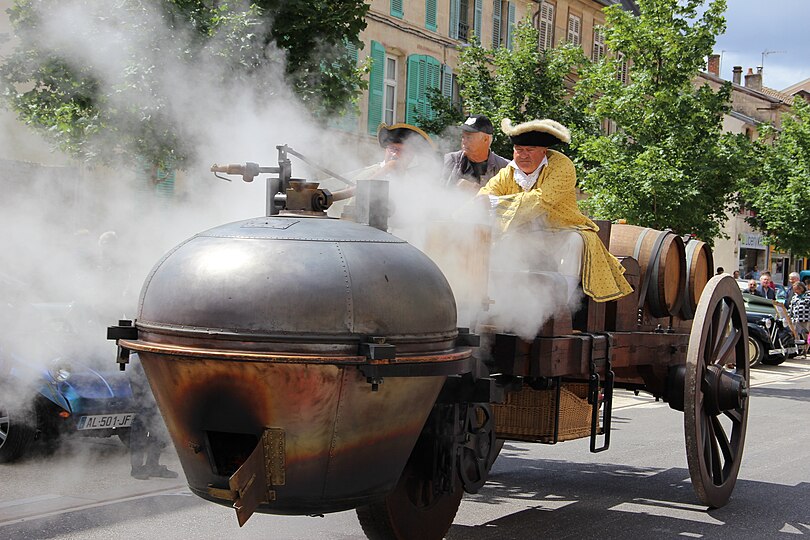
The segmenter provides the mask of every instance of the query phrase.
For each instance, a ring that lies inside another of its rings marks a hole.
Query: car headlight
[[[57,359],[53,362],[48,370],[49,374],[57,383],[66,381],[71,375],[71,370],[69,365]]]
[[[773,324],[773,319],[769,318],[764,318],[763,321],[767,329],[770,329]]]

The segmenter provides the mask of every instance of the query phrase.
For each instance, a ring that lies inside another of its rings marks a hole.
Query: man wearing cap
[[[384,179],[393,174],[402,174],[407,170],[419,165],[420,156],[426,159],[435,152],[435,145],[428,135],[422,130],[416,126],[403,123],[399,123],[388,126],[382,123],[378,129],[377,137],[380,147],[384,149],[383,161],[365,169],[359,174],[352,177],[356,179]]]
[[[380,124],[377,134],[378,142],[384,153],[382,161],[345,175],[352,180],[392,180],[407,177],[411,179],[431,176],[425,170],[437,170],[438,166],[431,168],[431,158],[438,160],[435,146],[429,135],[416,126],[403,123],[397,123],[392,125]],[[354,196],[356,188],[352,186],[333,193],[333,201],[343,201]],[[352,202],[343,207],[333,205],[332,210],[334,216],[339,210],[342,217],[351,218],[355,210]]]
[[[517,232],[523,230],[540,229],[550,237],[566,231],[579,233],[572,238],[577,242],[572,244],[570,233],[559,245],[582,245],[582,258],[578,272],[584,293],[601,302],[618,299],[633,291],[623,276],[624,269],[597,236],[598,226],[579,211],[576,199],[576,175],[573,163],[560,152],[548,149],[553,145],[571,142],[569,129],[552,120],[535,120],[515,125],[508,118],[501,122],[501,130],[512,139],[514,159],[480,190],[479,195],[488,195],[503,232]]]
[[[496,174],[501,169],[507,165],[508,161],[490,150],[494,132],[492,122],[485,115],[471,115],[461,126],[461,151],[448,153],[444,157],[443,179],[446,186],[455,186],[470,190],[477,190]]]

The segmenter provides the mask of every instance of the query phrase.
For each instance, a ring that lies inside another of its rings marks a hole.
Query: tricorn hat
[[[511,138],[513,145],[530,146],[538,146],[547,147],[558,144],[565,143],[569,143],[571,139],[569,130],[564,126],[555,121],[549,119],[535,120],[522,123],[517,125],[513,125],[510,119],[506,118],[501,121],[501,128],[504,134]]]
[[[379,144],[383,149],[390,143],[400,143],[404,142],[408,139],[417,135],[422,138],[429,144],[432,149],[435,149],[435,146],[428,134],[416,126],[404,123],[398,123],[388,126],[384,123],[379,125],[377,136]]]

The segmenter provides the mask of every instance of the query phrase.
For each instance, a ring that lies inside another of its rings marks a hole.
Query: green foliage
[[[795,98],[792,113],[784,115],[780,134],[768,126],[760,126],[764,138],[754,143],[756,159],[749,165],[754,174],[748,183],[743,184],[741,193],[745,206],[756,213],[749,221],[768,236],[768,241],[783,251],[791,251],[798,256],[810,256],[810,242],[808,238],[810,224],[810,105],[801,98]]]
[[[669,228],[681,234],[694,233],[708,243],[721,234],[721,229],[738,188],[736,178],[746,166],[747,149],[738,137],[722,133],[722,115],[729,110],[730,88],[728,82],[716,93],[706,84],[696,88],[694,81],[713,45],[715,36],[725,30],[725,0],[712,0],[700,16],[697,12],[705,2],[697,0],[638,0],[640,15],[636,18],[616,5],[606,9],[606,43],[610,51],[621,51],[629,61],[630,83],[624,86],[617,78],[618,60],[609,58],[582,68],[573,103],[595,116],[612,120],[621,128],[615,133],[584,138],[578,145],[578,164],[584,173],[581,178],[584,190],[591,195],[586,204],[594,217],[610,219],[626,218],[629,223],[661,229]]]
[[[512,146],[510,140],[498,129],[502,118],[509,118],[515,123],[541,118],[555,119],[570,129],[575,140],[581,132],[595,133],[598,129],[598,124],[593,117],[578,109],[566,100],[566,79],[572,71],[582,65],[584,58],[581,48],[568,45],[545,51],[538,50],[538,32],[528,19],[516,24],[511,51],[505,48],[487,49],[478,44],[472,43],[461,51],[457,77],[465,110],[472,114],[484,114],[491,119],[496,128],[492,148],[498,155],[512,156]],[[434,132],[441,132],[444,127],[460,120],[447,115],[429,124]],[[446,98],[435,94],[430,103],[434,110],[444,110],[448,107]],[[419,125],[426,125],[425,120],[421,120]]]
[[[421,115],[417,115],[417,125],[430,134],[441,134],[449,126],[459,125],[465,118],[460,108],[448,98],[444,97],[440,89],[432,88],[428,88],[428,98],[432,111],[432,115],[428,117]]]
[[[123,0],[110,4],[81,0],[74,3],[109,28],[119,28],[133,36],[143,36],[141,42],[128,43],[129,50],[111,51],[127,57],[126,66],[113,76],[104,72],[103,54],[79,59],[61,54],[52,41],[52,32],[44,27],[44,15],[66,6],[58,0],[16,0],[9,13],[18,42],[13,52],[5,58],[0,70],[3,97],[23,122],[47,135],[59,149],[85,160],[107,162],[120,157],[134,163],[145,158],[148,163],[181,165],[194,155],[194,134],[184,133],[173,119],[166,93],[178,65],[190,70],[211,64],[210,59],[219,59],[217,72],[208,74],[214,82],[229,85],[247,85],[259,94],[275,92],[283,77],[297,95],[315,114],[341,115],[364,88],[363,71],[347,53],[346,44],[363,47],[357,36],[365,26],[364,18],[369,6],[360,0],[350,2],[259,0],[243,8],[240,3],[182,0]],[[99,47],[104,53],[110,48],[104,36],[98,36]]]

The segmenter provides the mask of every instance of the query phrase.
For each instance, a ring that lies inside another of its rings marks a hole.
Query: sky
[[[748,69],[763,65],[763,85],[777,90],[781,90],[810,77],[810,29],[807,24],[810,19],[810,0],[727,0],[728,8],[726,13],[727,29],[725,33],[717,37],[714,52],[721,55],[721,77],[731,81],[733,66],[739,65],[743,67],[743,74],[747,73]],[[766,51],[775,51],[764,56],[764,66],[762,54]]]

